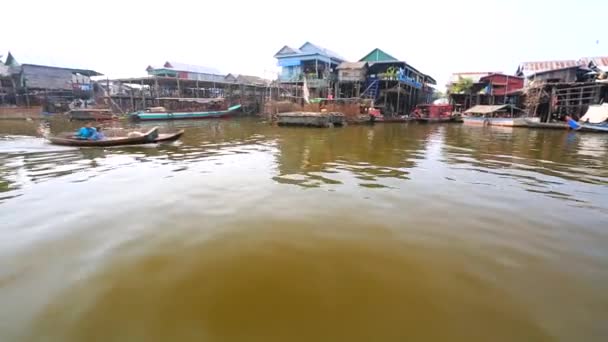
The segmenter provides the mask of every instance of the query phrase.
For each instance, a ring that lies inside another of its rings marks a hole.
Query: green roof
[[[19,64],[9,50],[8,55],[6,59],[5,64],[5,65],[14,67],[18,67],[19,65]]]
[[[377,48],[368,53],[367,55],[360,59],[360,61],[373,62],[397,61],[399,61],[397,59],[383,51]]]

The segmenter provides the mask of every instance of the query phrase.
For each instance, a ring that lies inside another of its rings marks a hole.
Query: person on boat
[[[102,131],[102,129],[101,127],[97,127],[95,130],[95,131],[90,138],[90,140],[96,140],[94,141],[104,140],[106,139],[105,135]]]
[[[580,128],[581,126],[571,117],[567,115],[565,118],[568,124],[571,129],[576,130]]]
[[[80,128],[77,133],[76,136],[77,139],[87,140],[91,138],[96,131],[96,129],[92,127],[92,125],[89,121],[85,126]]]

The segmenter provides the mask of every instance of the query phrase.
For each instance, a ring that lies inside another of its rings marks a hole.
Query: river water
[[[278,128],[252,118],[161,124],[162,129],[186,128],[186,134],[180,142],[156,146],[76,149],[53,146],[34,136],[39,123],[0,121],[0,341],[539,341],[608,341],[608,136],[548,130],[483,128],[460,125],[382,124],[329,129]],[[54,131],[77,128],[69,123],[52,121],[49,128]]]

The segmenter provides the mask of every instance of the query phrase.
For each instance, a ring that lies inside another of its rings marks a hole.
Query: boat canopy
[[[583,122],[588,123],[596,124],[605,122],[608,118],[608,102],[600,105],[591,105],[585,114],[579,121]]]
[[[490,114],[496,112],[504,111],[510,108],[510,106],[508,105],[477,105],[465,111],[466,114]]]

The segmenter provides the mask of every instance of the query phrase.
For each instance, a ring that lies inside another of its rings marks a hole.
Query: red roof
[[[603,56],[605,57],[585,57],[580,59],[581,64],[583,64],[587,65],[592,61],[598,66],[608,66],[608,56]]]

